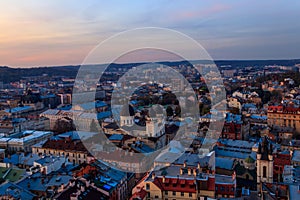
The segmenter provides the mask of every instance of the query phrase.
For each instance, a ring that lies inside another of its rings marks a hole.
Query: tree
[[[269,102],[271,98],[271,93],[268,91],[264,91],[263,94],[262,99],[262,103],[265,104]]]
[[[175,115],[179,117],[181,116],[181,109],[179,105],[177,107],[176,105],[175,111]]]
[[[282,100],[282,96],[281,92],[277,90],[273,90],[271,93],[271,99],[277,102],[280,102]]]
[[[170,106],[168,106],[166,110],[166,113],[168,117],[173,116],[174,113],[172,107]]]
[[[57,120],[56,121],[54,126],[53,131],[57,133],[63,133],[76,130],[76,128],[74,124],[72,119],[68,117],[64,117],[62,118],[61,118]]]
[[[98,132],[99,131],[97,127],[97,125],[94,119],[93,119],[90,125],[90,132]]]

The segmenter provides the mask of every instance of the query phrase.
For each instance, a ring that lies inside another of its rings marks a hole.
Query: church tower
[[[121,128],[123,126],[133,126],[134,124],[134,110],[131,105],[127,106],[124,105],[121,110],[120,115],[120,124]]]
[[[260,143],[259,143],[257,155],[257,190],[261,193],[262,183],[273,183],[273,148],[272,144],[268,141],[267,137],[264,137]]]

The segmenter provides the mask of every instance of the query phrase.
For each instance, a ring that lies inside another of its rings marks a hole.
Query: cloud
[[[177,21],[178,21],[197,20],[203,18],[212,17],[217,14],[227,11],[231,9],[231,6],[226,4],[214,4],[210,6],[205,8],[195,10],[179,11],[173,14],[171,18],[172,18]],[[197,6],[196,6],[197,8],[199,7]]]

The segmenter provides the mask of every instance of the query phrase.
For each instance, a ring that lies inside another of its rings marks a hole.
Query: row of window
[[[226,187],[222,186],[219,188],[216,186],[215,189],[215,191],[218,191],[218,188],[220,192],[221,191],[224,191],[229,192],[230,189],[232,193],[235,189],[236,188],[232,187],[229,189],[229,187]]]
[[[164,193],[167,197],[169,195],[169,191],[165,191]],[[184,197],[185,195],[185,194],[184,192],[180,192],[180,196]],[[187,194],[188,194],[189,198],[190,196],[191,198],[193,193],[185,193]],[[176,191],[173,191],[172,194],[174,196],[176,196]]]
[[[282,116],[285,118],[297,118],[298,115],[284,115],[286,116]],[[279,115],[273,114],[275,115],[270,115],[270,117],[277,117],[275,118],[280,117],[283,115]]]
[[[63,153],[58,152],[57,155],[60,156],[64,156],[65,155],[64,151]],[[78,154],[78,158],[81,158],[81,154]],[[74,152],[72,155],[71,153],[72,157],[76,157],[75,156]],[[44,151],[43,151],[45,155],[47,153],[45,149]],[[68,154],[67,152],[66,156],[70,156],[69,152]],[[48,154],[51,154],[51,152],[49,149]],[[83,158],[86,158],[86,156],[84,153]],[[37,153],[39,153],[39,151],[37,148]],[[56,154],[56,152],[53,153]]]

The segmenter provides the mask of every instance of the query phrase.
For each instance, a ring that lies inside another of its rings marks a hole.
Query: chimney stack
[[[232,175],[232,176],[233,181],[236,177],[236,175],[235,170]]]
[[[190,177],[191,174],[191,170],[193,169],[189,168],[188,169],[188,174]]]
[[[155,173],[153,171],[152,176],[153,181],[155,178]]]
[[[200,174],[202,171],[200,162],[198,162],[198,166],[197,166]]]
[[[183,170],[184,169],[180,168],[180,175],[183,175]]]
[[[184,166],[185,169],[187,167],[187,163],[185,159],[183,166]]]
[[[194,177],[198,176],[197,175],[197,169],[194,169],[193,172]]]

